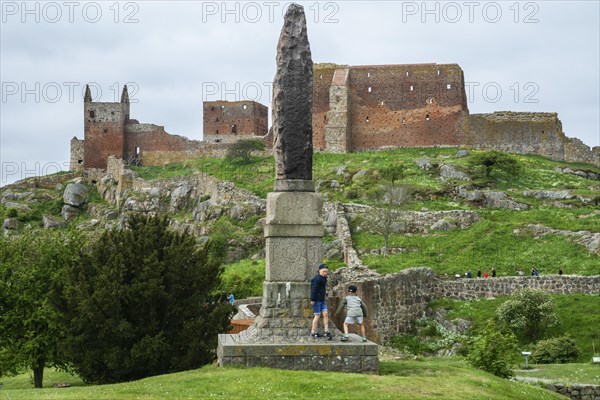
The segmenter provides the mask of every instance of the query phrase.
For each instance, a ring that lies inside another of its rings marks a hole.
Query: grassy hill
[[[0,395],[4,399],[13,400],[55,399],[92,400],[122,400],[141,399],[145,400],[184,399],[242,399],[246,400],[261,399],[340,399],[357,398],[407,400],[432,399],[437,398],[447,400],[457,399],[464,400],[474,399],[521,400],[561,399],[563,397],[536,386],[502,379],[475,369],[459,359],[428,359],[420,360],[383,361],[380,365],[380,375],[366,375],[326,372],[273,370],[264,368],[247,369],[235,368],[217,368],[210,366],[197,370],[149,378],[138,381],[112,385],[84,386],[56,389],[23,389],[22,382],[27,376],[6,379]],[[53,381],[50,375],[45,379],[49,384]]]
[[[480,221],[465,229],[453,230],[426,235],[392,234],[389,246],[406,250],[384,257],[373,253],[383,245],[383,237],[357,228],[352,234],[355,245],[367,265],[381,273],[391,273],[417,266],[428,266],[438,273],[452,275],[480,267],[483,271],[496,267],[499,276],[514,276],[518,270],[527,271],[535,265],[542,274],[556,273],[561,265],[566,274],[600,275],[600,258],[571,239],[558,235],[534,236],[526,227],[530,224],[541,224],[550,228],[563,230],[600,232],[600,181],[560,172],[559,168],[568,168],[600,173],[600,169],[591,165],[561,162],[534,155],[513,155],[521,167],[521,173],[517,175],[495,173],[492,180],[485,182],[480,180],[466,181],[457,179],[441,180],[437,168],[425,170],[418,167],[414,160],[430,158],[434,164],[442,163],[469,172],[469,157],[456,158],[457,148],[415,148],[373,152],[342,154],[315,153],[314,158],[314,179],[325,200],[351,203],[370,204],[369,192],[381,182],[379,171],[394,164],[403,163],[407,169],[403,183],[413,187],[416,199],[404,207],[410,210],[474,210],[480,214]],[[274,164],[272,157],[254,157],[252,163],[241,165],[217,158],[207,158],[161,167],[136,167],[136,172],[146,180],[191,174],[201,171],[232,182],[263,197],[273,188]],[[457,198],[456,193],[461,188],[476,190],[491,190],[505,193],[512,199],[528,206],[526,210],[516,210],[481,207]],[[544,201],[523,193],[538,190],[567,191],[577,198],[560,201]],[[366,171],[362,179],[352,178],[358,171]],[[333,260],[329,260],[334,267],[343,265]]]

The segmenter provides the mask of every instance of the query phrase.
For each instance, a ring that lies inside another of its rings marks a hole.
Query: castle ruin
[[[487,114],[469,114],[463,71],[458,64],[432,64],[350,66],[331,64],[314,64],[313,79],[313,146],[316,151],[339,153],[407,147],[451,146],[526,154],[537,154],[561,161],[582,162],[600,166],[600,146],[591,148],[578,139],[566,137],[557,113],[504,111]],[[268,132],[268,107],[254,101],[212,101],[203,103],[203,126],[204,142],[166,133],[163,126],[140,122],[130,118],[129,96],[125,85],[120,102],[93,102],[88,87],[84,100],[84,140],[73,138],[71,142],[71,170],[96,168],[105,169],[108,156],[113,155],[130,163],[148,165],[159,165],[191,159],[206,155],[224,155],[229,144],[243,139],[258,138],[265,140],[270,148],[272,138]]]

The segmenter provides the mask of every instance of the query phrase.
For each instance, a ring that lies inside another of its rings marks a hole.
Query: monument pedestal
[[[315,275],[322,260],[322,245],[323,235],[321,194],[315,194],[313,181],[284,180],[276,182],[276,191],[267,195],[267,216],[264,230],[266,239],[266,279],[263,285],[263,298],[260,314],[249,329],[238,334],[220,334],[217,353],[219,365],[265,366],[274,368],[363,372],[378,372],[377,345],[371,342],[364,343],[355,338],[347,342],[340,342],[341,333],[330,320],[329,329],[334,335],[333,342],[324,338],[312,339],[310,333],[313,315],[310,299],[310,279]],[[319,323],[322,332],[322,319]]]

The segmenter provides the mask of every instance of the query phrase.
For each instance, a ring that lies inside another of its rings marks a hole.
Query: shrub
[[[573,337],[566,335],[565,336],[553,338],[541,341],[537,343],[532,353],[532,361],[536,363],[546,364],[555,363],[567,363],[576,360],[580,352]]]
[[[515,361],[517,353],[517,343],[516,339],[512,333],[504,333],[499,330],[497,326],[492,320],[488,320],[486,325],[479,335],[475,336],[469,341],[469,345],[467,359],[470,364],[477,368],[503,378],[508,378],[513,375],[511,367]]]
[[[523,289],[512,295],[510,300],[508,300],[499,307],[496,314],[499,321],[506,326],[520,338],[526,341],[533,341],[542,336],[546,329],[559,324],[559,319],[556,313],[553,301],[549,294],[540,290],[530,289]]]
[[[11,207],[11,208],[8,209],[6,215],[7,218],[16,218],[18,215],[18,211],[16,209]]]

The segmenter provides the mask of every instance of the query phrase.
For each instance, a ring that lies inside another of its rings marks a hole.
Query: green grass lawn
[[[533,369],[515,371],[515,375],[521,377],[546,379],[550,380],[554,383],[563,384],[589,384],[600,385],[600,364],[584,363],[573,363],[571,364],[532,364],[528,365]]]
[[[464,400],[495,399],[499,400],[522,399],[534,400],[541,399],[562,399],[559,395],[535,386],[502,379],[473,368],[460,359],[439,359],[434,358],[425,360],[381,361],[379,375],[365,375],[345,373],[275,370],[264,368],[249,369],[235,368],[217,368],[208,365],[202,369],[154,377],[122,384],[37,390],[15,387],[17,378],[6,380],[0,396],[7,400],[60,399],[93,400],[122,400],[141,399],[145,400],[188,399],[343,399],[355,398],[408,400],[423,399]]]

